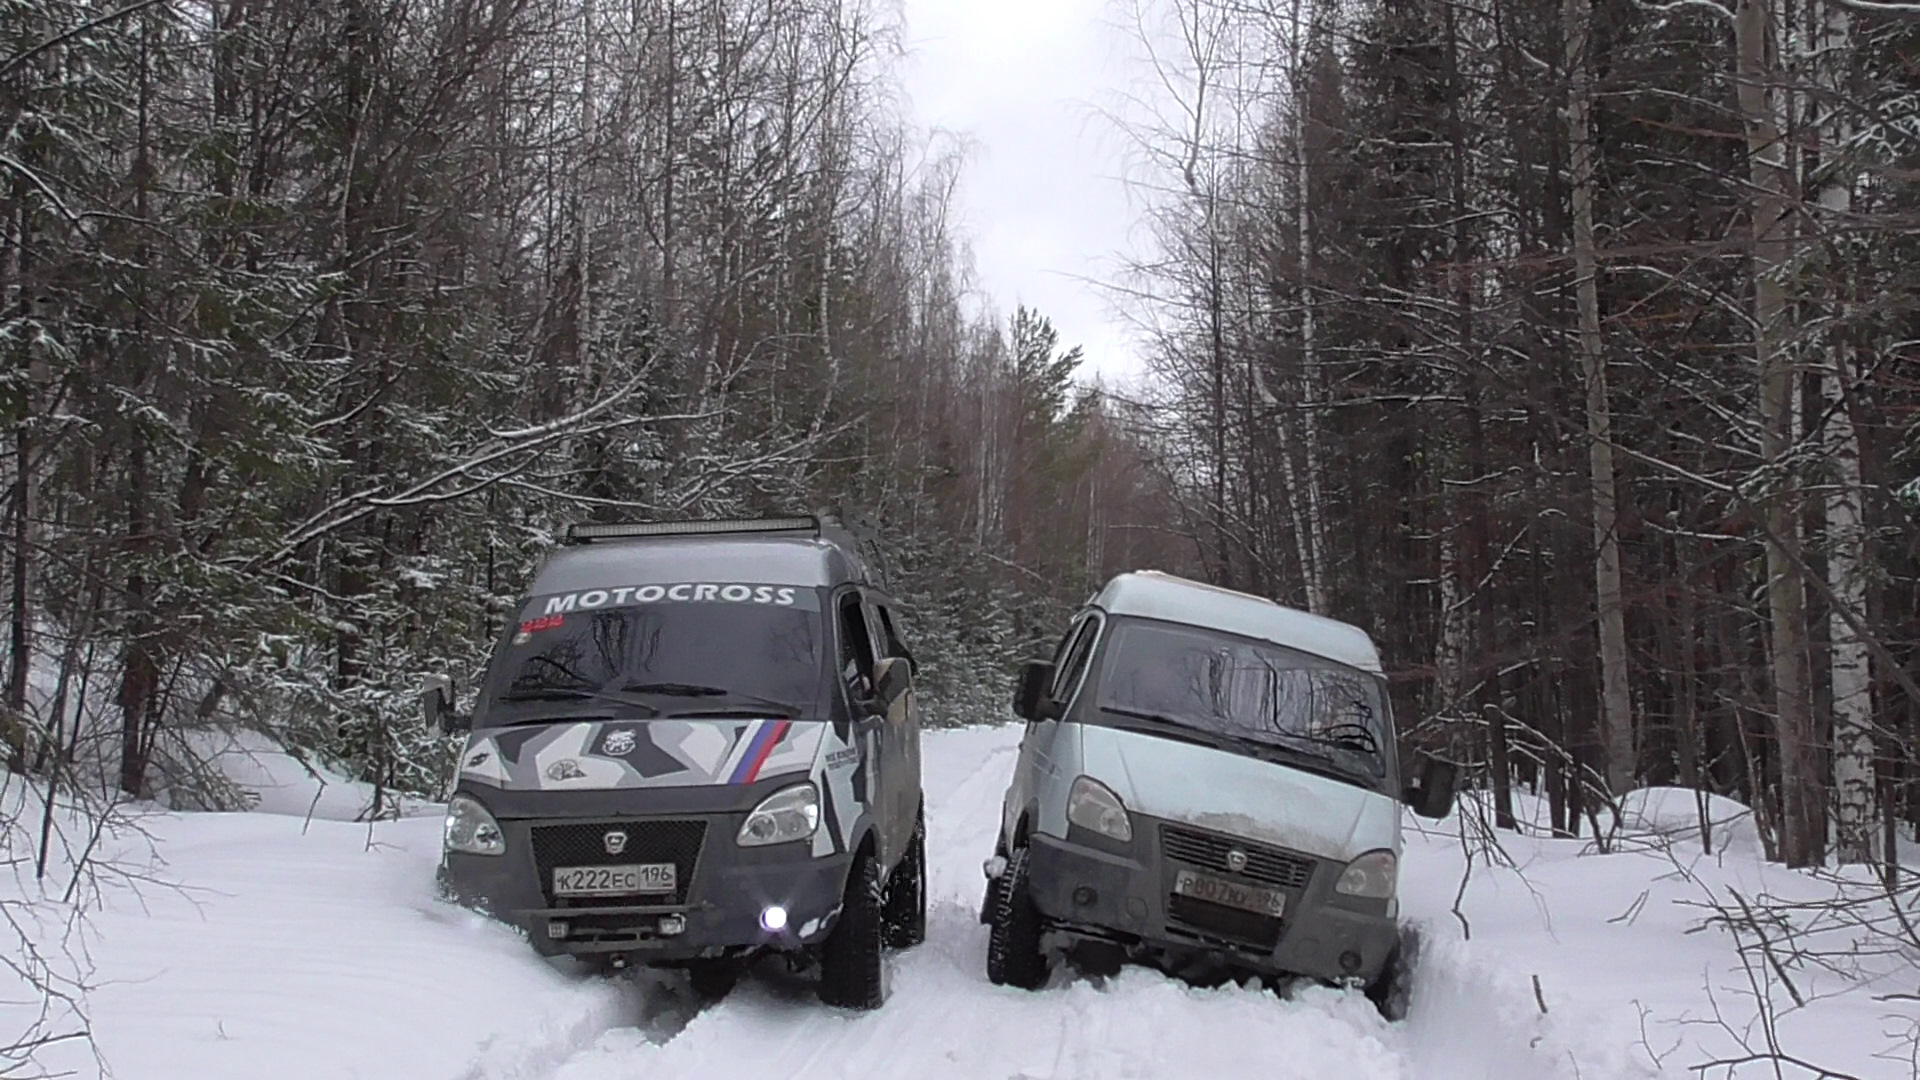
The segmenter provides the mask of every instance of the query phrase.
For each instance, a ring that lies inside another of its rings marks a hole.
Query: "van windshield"
[[[1365,672],[1275,645],[1184,626],[1116,620],[1100,688],[1099,707],[1117,715],[1168,722],[1241,743],[1271,746],[1325,760],[1341,771],[1376,781],[1386,776],[1392,736],[1380,681]]]
[[[495,658],[489,680],[493,701],[508,705],[581,699],[632,703],[654,716],[745,710],[792,716],[813,710],[824,682],[824,632],[817,596],[812,589],[781,589],[775,594],[786,602],[723,599],[719,589],[706,588],[698,600],[660,599],[585,610],[565,598],[537,597],[528,603]],[[647,596],[660,588],[610,590]]]

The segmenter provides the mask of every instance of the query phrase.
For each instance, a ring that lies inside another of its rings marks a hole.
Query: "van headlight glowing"
[[[1396,889],[1397,861],[1394,853],[1388,850],[1378,850],[1363,854],[1348,864],[1335,886],[1336,892],[1352,896],[1379,899],[1392,899]]]
[[[463,794],[456,794],[449,800],[443,835],[443,843],[446,851],[495,856],[504,854],[506,850],[503,833],[496,819],[478,800]]]
[[[1120,842],[1130,842],[1132,835],[1130,818],[1122,802],[1112,790],[1093,778],[1084,775],[1075,779],[1068,793],[1067,818],[1072,823]]]
[[[812,783],[804,783],[779,790],[761,801],[747,816],[736,837],[739,846],[761,846],[804,839],[812,836],[818,827],[820,812],[818,792]]]

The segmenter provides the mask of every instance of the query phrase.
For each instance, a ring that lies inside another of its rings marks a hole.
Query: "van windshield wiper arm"
[[[1304,748],[1269,742],[1251,737],[1195,727],[1167,715],[1102,704],[1101,711],[1113,714],[1152,722],[1151,733],[1230,751],[1237,750],[1251,756],[1276,763],[1301,765],[1309,770],[1343,780],[1357,780],[1354,770],[1344,767],[1329,755]]]
[[[1099,710],[1105,713],[1147,722],[1150,726],[1134,725],[1132,729],[1180,741],[1184,741],[1216,749],[1227,749],[1227,741],[1213,732],[1195,728],[1167,715],[1117,706],[1101,705]]]
[[[666,682],[627,683],[620,688],[623,692],[644,693],[684,697],[726,697],[739,699],[756,707],[778,712],[788,717],[798,716],[799,708],[789,703],[716,686],[697,684]],[[706,709],[693,712],[677,711],[677,715],[701,715],[719,712],[736,712],[735,708]]]
[[[655,717],[661,715],[661,710],[648,702],[634,698],[620,692],[583,688],[552,687],[509,692],[497,696],[496,700],[503,702],[517,702],[589,700],[606,701],[647,711],[648,715]]]

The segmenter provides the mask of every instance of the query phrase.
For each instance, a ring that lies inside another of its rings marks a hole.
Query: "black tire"
[[[1399,939],[1379,973],[1365,991],[1385,1020],[1392,1022],[1406,1019],[1410,1005],[1414,968],[1418,960],[1420,940],[1417,928],[1404,924],[1400,930]]]
[[[828,1005],[866,1010],[877,1009],[884,1003],[886,992],[883,950],[886,927],[883,908],[884,880],[877,861],[869,851],[860,853],[851,867],[838,921],[821,948],[821,978],[818,992],[821,1000]]]
[[[993,912],[997,903],[997,891],[999,879],[988,877],[985,882],[985,888],[978,914],[978,922],[983,925],[991,925]],[[996,845],[995,854],[996,858],[1004,858],[1001,849]]]
[[[732,959],[695,960],[686,968],[690,986],[696,996],[706,1001],[717,1001],[727,996],[735,986],[742,972],[739,962]]]
[[[1048,976],[1048,964],[1041,947],[1042,918],[1031,897],[1028,881],[1029,849],[1022,847],[1013,852],[994,890],[987,965],[989,979],[994,984],[1036,991],[1044,985]]]
[[[922,944],[926,939],[926,892],[925,819],[923,809],[917,816],[915,830],[907,850],[888,879],[884,904],[885,944],[893,949],[906,949]]]

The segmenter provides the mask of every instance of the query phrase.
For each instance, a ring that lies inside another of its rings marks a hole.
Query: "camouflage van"
[[[886,996],[883,950],[919,944],[925,933],[924,815],[913,667],[871,541],[824,515],[776,519],[576,525],[538,570],[526,599],[496,644],[471,717],[454,713],[449,680],[430,676],[422,696],[430,723],[468,735],[447,814],[439,878],[445,894],[523,929],[537,950],[617,969],[630,964],[685,968],[698,992],[717,997],[758,955],[782,954],[796,970],[818,969],[820,997],[830,1004],[874,1009]]]

